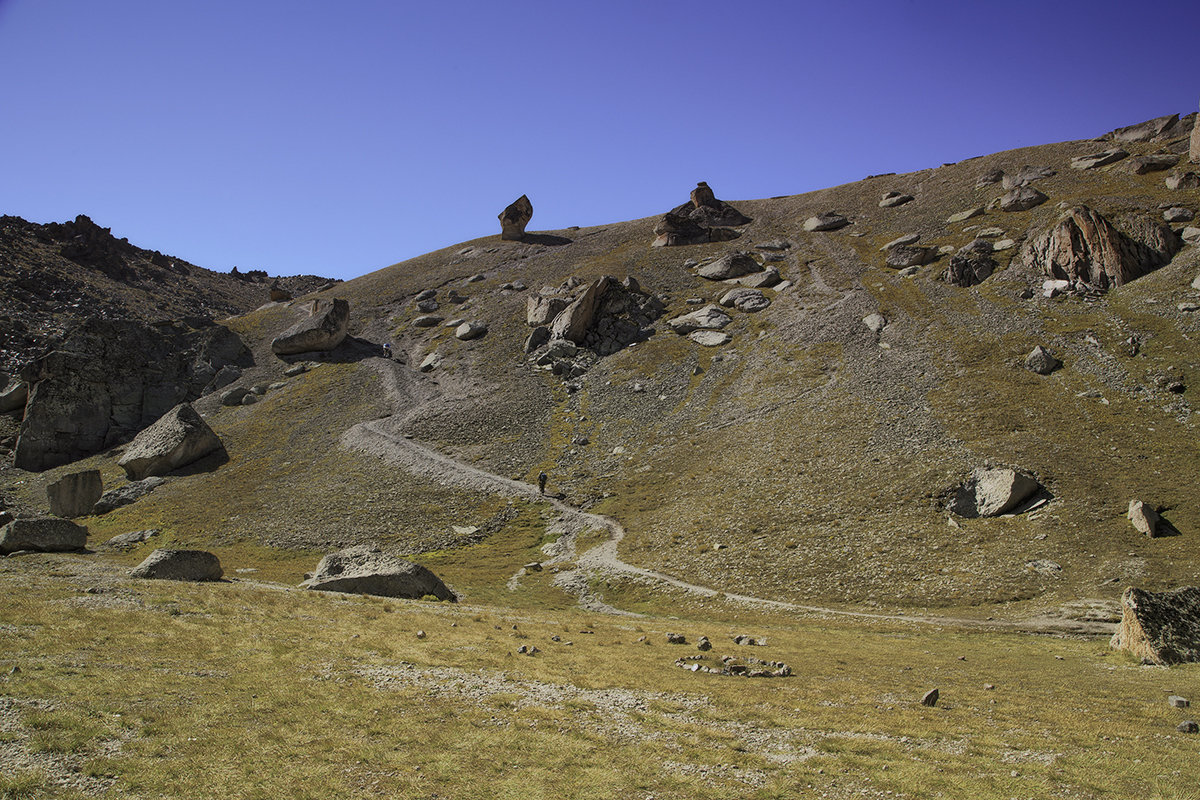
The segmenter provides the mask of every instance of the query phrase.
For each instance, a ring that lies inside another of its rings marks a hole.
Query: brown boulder
[[[1122,597],[1122,619],[1118,630],[1111,640],[1112,648],[1126,650],[1148,662],[1161,665],[1200,661],[1200,587],[1183,587],[1162,592],[1151,592],[1131,587],[1126,589]]]
[[[1099,213],[1085,206],[1076,206],[1068,211],[1052,228],[1041,236],[1031,237],[1023,249],[1022,258],[1027,266],[1049,277],[1102,290],[1122,285],[1167,263],[1182,245],[1178,236],[1164,226],[1142,220],[1136,223],[1141,242],[1123,233]]]
[[[526,227],[533,215],[533,207],[527,196],[524,194],[508,206],[498,215],[502,228],[501,239],[519,241],[524,237]]]

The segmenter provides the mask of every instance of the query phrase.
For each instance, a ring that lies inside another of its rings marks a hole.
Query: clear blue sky
[[[500,231],[495,215],[524,192],[536,207],[530,231],[593,225],[662,213],[685,199],[697,180],[707,180],[723,200],[800,193],[882,172],[903,172],[1019,146],[1089,137],[1161,114],[1193,112],[1200,94],[1200,27],[1195,0],[1136,4],[1106,0],[755,2],[748,0],[549,2],[345,0],[0,0],[0,153],[0,211],[44,223],[86,214],[118,235],[213,269],[242,268],[349,278],[446,245]]]

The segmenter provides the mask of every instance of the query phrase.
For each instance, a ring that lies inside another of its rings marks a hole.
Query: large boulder
[[[345,339],[349,318],[349,302],[341,298],[330,300],[314,300],[306,306],[310,316],[287,329],[272,341],[271,346],[274,353],[280,356],[311,352],[332,350]]]
[[[1070,165],[1073,169],[1086,170],[1102,167],[1122,160],[1129,156],[1128,152],[1118,147],[1073,158]]]
[[[729,204],[717,199],[711,188],[704,182],[700,182],[691,193],[689,202],[679,206],[664,215],[654,230],[656,237],[651,246],[680,246],[733,240],[742,234],[732,228],[750,223],[752,219],[746,216]]]
[[[913,245],[897,245],[887,249],[885,266],[896,269],[903,269],[916,266],[922,266],[935,260],[939,254],[937,248]]]
[[[527,196],[523,195],[505,208],[498,216],[502,228],[501,239],[505,240],[520,241],[524,236],[526,227],[533,215],[533,207]]]
[[[844,216],[832,211],[830,211],[810,217],[803,223],[804,230],[811,232],[821,232],[837,230],[850,224],[850,221]]]
[[[29,387],[24,380],[13,380],[0,389],[0,413],[8,413],[24,408],[28,397]]]
[[[544,295],[530,295],[526,300],[527,323],[530,327],[536,327],[548,325],[570,302],[570,298]]]
[[[1127,513],[1127,517],[1136,530],[1146,536],[1152,538],[1171,535],[1177,532],[1172,525],[1163,518],[1154,508],[1140,500],[1135,499],[1130,502]]]
[[[436,575],[426,568],[385,552],[376,545],[359,545],[322,557],[312,578],[303,583],[308,589],[401,598],[418,599],[431,595],[440,600],[455,602],[457,597]]]
[[[193,400],[215,389],[219,373],[226,365],[247,366],[254,362],[249,351],[233,332],[208,320],[189,320],[148,325],[133,321],[92,318],[73,328],[56,347],[22,371],[31,386],[15,454],[15,466],[34,472],[69,463],[123,443],[178,404]]]
[[[1137,239],[1120,231],[1104,216],[1084,205],[1070,208],[1058,222],[1042,235],[1030,237],[1022,251],[1022,258],[1028,267],[1048,277],[1100,290],[1122,285],[1167,263],[1182,246],[1179,237],[1167,226],[1148,220],[1138,220],[1133,224],[1139,235]]]
[[[701,277],[711,280],[726,280],[741,277],[749,274],[761,272],[763,268],[751,254],[745,252],[729,253],[698,268],[696,274]]]
[[[100,471],[93,469],[67,475],[48,485],[46,490],[51,513],[58,517],[69,518],[90,515],[94,506],[102,495],[103,487]]]
[[[714,304],[710,304],[701,309],[669,320],[665,323],[675,332],[681,335],[686,335],[697,330],[721,330],[733,321],[731,317]]]
[[[969,518],[997,516],[1011,511],[1030,498],[1042,488],[1035,479],[1009,468],[980,468],[973,471],[971,476],[955,490],[949,504],[949,510],[960,516]]]
[[[720,305],[727,308],[732,307],[744,312],[751,313],[763,310],[769,306],[771,301],[758,289],[747,287],[740,287],[731,290],[721,297],[719,301]]]
[[[135,502],[150,493],[165,482],[164,478],[154,476],[132,482],[105,492],[96,503],[92,510],[92,514],[99,515],[106,514],[115,509]]]
[[[1161,137],[1179,122],[1179,114],[1164,116],[1115,130],[1103,137],[1114,141],[1136,143],[1153,141]]]
[[[159,548],[155,550],[137,566],[131,570],[130,575],[135,578],[186,581],[215,581],[222,579],[223,571],[219,560],[216,555],[206,551],[196,550]]]
[[[1039,190],[1029,185],[1020,185],[1001,197],[999,201],[999,207],[1001,211],[1010,212],[1017,212],[1031,209],[1046,202],[1049,198]]]
[[[1200,587],[1184,587],[1156,593],[1129,586],[1122,595],[1122,621],[1110,644],[1113,648],[1126,650],[1148,662],[1160,665],[1200,661]]]
[[[1055,176],[1056,170],[1046,167],[1037,167],[1026,165],[1016,172],[1002,175],[1002,189],[1009,190],[1029,184],[1040,179]]]
[[[0,555],[20,551],[59,552],[78,550],[85,546],[88,533],[87,528],[67,520],[54,517],[17,518],[0,528]]]
[[[565,339],[577,344],[582,344],[585,336],[591,325],[605,293],[611,285],[617,283],[616,279],[610,276],[603,276],[590,284],[579,296],[562,310],[554,319],[550,327],[552,339]]]
[[[177,406],[136,436],[118,462],[131,481],[138,481],[151,476],[161,476],[192,463],[209,454],[224,449],[221,440],[189,404],[184,403]]]
[[[1136,156],[1130,159],[1122,165],[1124,169],[1132,174],[1140,175],[1155,172],[1164,171],[1173,167],[1179,162],[1180,156],[1173,154],[1150,154],[1152,155]]]

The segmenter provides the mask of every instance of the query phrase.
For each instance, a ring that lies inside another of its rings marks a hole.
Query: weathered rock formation
[[[309,316],[289,328],[273,340],[271,346],[274,353],[279,356],[311,352],[332,350],[343,341],[346,335],[349,318],[349,302],[343,299],[314,300],[306,305]]]
[[[1157,593],[1129,587],[1122,596],[1122,621],[1111,642],[1113,648],[1127,650],[1144,661],[1161,665],[1200,661],[1200,587],[1184,587]]]
[[[90,515],[94,506],[101,496],[103,489],[100,471],[92,469],[67,475],[48,485],[46,489],[51,513],[58,517],[69,518]]]
[[[1179,114],[1174,114],[1157,118],[1141,123],[1117,129],[1102,137],[1114,141],[1136,143],[1158,140],[1169,134],[1172,128],[1180,122]]]
[[[529,296],[526,301],[527,324],[531,327],[547,326],[571,301],[569,297],[541,294]]]
[[[0,528],[0,555],[21,551],[58,552],[78,550],[85,546],[88,532],[86,528],[67,520],[54,517],[17,518]]]
[[[661,314],[664,308],[660,300],[645,293],[634,279],[628,278],[623,282],[611,276],[603,276],[584,287],[582,291],[555,315],[548,327],[551,341],[564,340],[586,348],[601,356],[609,355],[634,342],[644,338],[652,332],[650,327]]]
[[[968,245],[960,249],[952,258],[941,276],[942,280],[952,285],[966,288],[981,283],[997,269],[998,264],[992,257],[992,244],[983,239],[977,239]]]
[[[821,232],[837,230],[850,224],[850,221],[844,216],[832,211],[830,211],[810,217],[803,223],[804,230],[811,232]]]
[[[28,384],[21,380],[16,380],[7,383],[0,391],[0,413],[8,413],[24,408],[28,397]]]
[[[656,237],[651,246],[677,246],[734,240],[742,234],[732,228],[750,223],[751,219],[729,204],[717,199],[709,186],[701,181],[692,192],[690,201],[665,214],[654,230]]]
[[[1076,206],[1068,211],[1050,230],[1040,236],[1030,237],[1022,251],[1022,258],[1026,266],[1043,275],[1088,288],[1103,290],[1121,285],[1168,263],[1181,246],[1180,238],[1167,226],[1147,219],[1136,219],[1132,224],[1138,235],[1137,239],[1120,231],[1101,214],[1085,206]]]
[[[999,207],[1001,211],[1010,212],[1017,212],[1031,209],[1046,202],[1049,198],[1043,193],[1034,187],[1026,185],[1020,185],[1001,197],[999,201]]]
[[[895,269],[903,269],[915,266],[921,266],[932,262],[937,258],[938,252],[937,248],[911,245],[899,245],[888,248],[885,262],[886,266]]]
[[[523,239],[526,227],[533,215],[533,207],[527,196],[524,194],[504,209],[498,216],[502,228],[501,239],[506,240],[519,241]]]
[[[733,321],[731,317],[714,304],[710,304],[699,310],[668,320],[666,324],[675,332],[681,335],[685,335],[698,330],[721,330]]]
[[[1132,174],[1146,174],[1151,172],[1164,171],[1173,167],[1179,162],[1179,156],[1171,154],[1150,154],[1152,155],[1136,156],[1130,159],[1121,166]]]
[[[1030,498],[1042,488],[1035,479],[1009,468],[981,468],[973,471],[972,475],[954,492],[949,504],[949,510],[960,516],[971,518],[997,516],[1011,511]]]
[[[1029,184],[1040,179],[1055,176],[1056,170],[1046,167],[1037,167],[1026,165],[1014,173],[1002,174],[1002,189],[1009,190]]]
[[[719,304],[724,307],[731,307],[743,312],[750,313],[761,311],[770,305],[770,300],[758,289],[747,287],[740,287],[731,290],[720,298]]]
[[[1072,169],[1085,170],[1106,166],[1119,161],[1128,157],[1129,153],[1121,148],[1114,148],[1096,153],[1073,158],[1071,164]]]
[[[16,449],[14,464],[23,469],[38,471],[77,460],[125,442],[173,407],[221,387],[229,374],[253,362],[249,351],[234,333],[205,319],[147,325],[135,321],[91,319],[74,328],[57,347],[27,367],[23,374],[32,386]]]
[[[215,581],[222,579],[223,571],[219,560],[216,555],[206,551],[181,549],[161,549],[156,549],[142,562],[130,571],[130,576],[136,578],[187,581]]]
[[[910,202],[914,199],[913,196],[894,191],[891,191],[883,195],[879,203],[879,207],[884,208],[896,207]]]
[[[131,504],[148,494],[166,481],[160,477],[151,477],[138,481],[134,481],[105,492],[95,504],[92,514],[101,515],[123,506]]]
[[[177,406],[136,436],[118,462],[131,481],[139,481],[150,476],[161,476],[194,462],[213,452],[224,449],[221,441],[208,425],[189,404],[184,403]]]
[[[375,545],[359,545],[322,557],[312,578],[303,583],[307,589],[414,599],[431,596],[441,600],[455,602],[457,596],[433,573],[424,567],[389,554]]]
[[[472,321],[465,321],[455,328],[455,337],[460,340],[468,341],[480,338],[487,334],[488,330],[488,326],[482,322]]]

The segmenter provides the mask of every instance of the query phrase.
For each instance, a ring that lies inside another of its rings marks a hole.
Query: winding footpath
[[[624,562],[618,556],[618,547],[626,532],[619,522],[607,516],[589,513],[569,505],[558,497],[540,494],[535,486],[488,472],[457,460],[405,436],[392,433],[378,420],[355,425],[341,437],[344,446],[375,455],[425,478],[449,486],[549,504],[559,514],[567,533],[551,563],[575,562],[575,570],[557,575],[556,582],[576,595],[585,608],[608,613],[629,614],[604,603],[587,590],[588,578],[599,575],[619,575],[655,584],[670,586],[698,596],[723,599],[734,604],[786,612],[876,620],[962,627],[1063,633],[1063,625],[1039,625],[1033,620],[1018,622],[950,617],[905,615],[856,611],[800,604],[723,591],[682,580],[670,575]],[[607,540],[583,552],[578,552],[574,542],[581,531],[600,529],[608,532]],[[1100,634],[1111,632],[1111,628],[1080,625],[1068,626],[1065,632]]]

